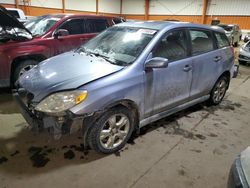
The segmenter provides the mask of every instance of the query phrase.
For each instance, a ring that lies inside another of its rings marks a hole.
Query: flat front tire
[[[109,110],[103,113],[99,119],[94,123],[90,129],[88,136],[88,142],[91,148],[96,151],[100,153],[110,154],[120,150],[120,149],[124,147],[131,135],[134,129],[134,121],[130,111],[127,108],[123,107],[117,107]]]

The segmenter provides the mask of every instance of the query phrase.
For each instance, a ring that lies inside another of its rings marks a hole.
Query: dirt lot
[[[18,111],[8,91],[1,91],[0,100],[0,187],[36,188],[43,187],[136,187],[170,187],[174,188],[187,187],[226,187],[228,172],[233,161],[240,152],[250,144],[250,118],[249,114],[250,108],[250,67],[241,66],[239,78],[233,79],[229,90],[225,99],[221,105],[214,107],[207,107],[201,104],[149,125],[143,129],[140,136],[132,138],[121,152],[111,155],[103,155],[90,151],[86,151],[82,149],[80,133],[75,135],[65,136],[60,141],[55,141],[45,133],[39,135],[32,133]]]

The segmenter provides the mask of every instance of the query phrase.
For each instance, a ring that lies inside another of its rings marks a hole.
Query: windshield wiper
[[[78,52],[83,52],[87,54],[88,55],[92,54],[93,55],[97,57],[100,57],[106,61],[112,64],[117,65],[123,66],[127,66],[127,63],[119,61],[120,62],[113,61],[108,57],[102,54],[95,52],[87,50],[85,49],[87,48],[81,47],[76,50]]]
[[[117,64],[111,60],[110,59],[110,58],[106,56],[96,52],[90,51],[86,51],[88,50],[84,49],[87,54],[92,54],[96,56],[96,57],[100,57],[106,61],[112,64]]]

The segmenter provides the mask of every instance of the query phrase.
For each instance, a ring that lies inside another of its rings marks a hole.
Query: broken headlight
[[[72,91],[68,91],[55,93],[50,95],[44,99],[37,105],[35,109],[38,111],[50,113],[56,113],[64,111],[71,108],[76,105],[79,104],[86,99],[87,95],[87,91],[79,90],[76,90]]]

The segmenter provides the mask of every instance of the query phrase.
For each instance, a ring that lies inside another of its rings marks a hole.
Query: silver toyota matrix
[[[121,149],[126,143],[133,132],[150,123],[201,102],[208,101],[212,104],[216,105],[220,103],[225,95],[234,72],[234,54],[227,37],[222,29],[209,27],[209,26],[178,22],[126,22],[109,28],[82,46],[78,49],[53,57],[42,62],[21,76],[16,85],[18,89],[14,90],[13,94],[23,116],[30,125],[38,130],[45,129],[52,130],[55,137],[59,137],[63,134],[69,133],[77,123],[81,123],[84,145],[103,153],[112,153]],[[25,94],[25,99],[21,96]]]

